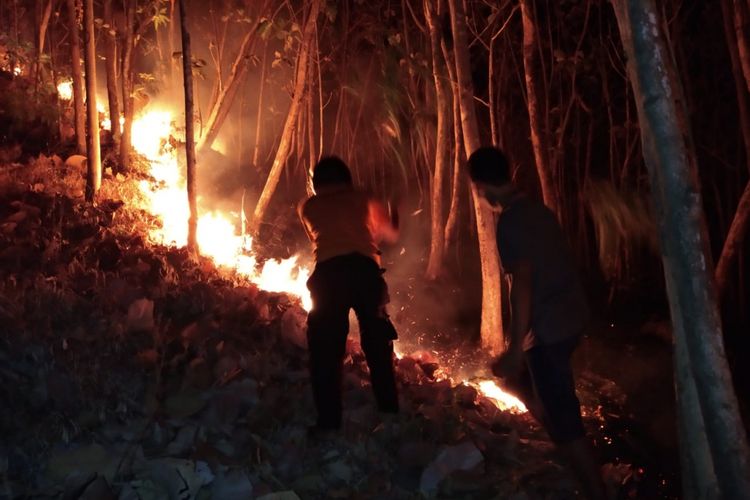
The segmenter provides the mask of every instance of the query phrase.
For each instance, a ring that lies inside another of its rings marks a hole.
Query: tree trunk
[[[449,129],[450,124],[448,95],[443,68],[440,39],[440,28],[439,19],[431,0],[424,0],[424,11],[429,30],[432,59],[432,66],[435,91],[437,114],[437,127],[435,149],[435,162],[432,180],[431,213],[431,234],[430,251],[426,273],[427,278],[433,280],[439,277],[443,273],[444,249],[444,204],[443,199],[445,176],[448,163]]]
[[[256,119],[255,139],[252,164],[255,172],[259,172],[260,170],[259,160],[260,146],[260,134],[262,126],[262,121],[263,99],[266,75],[266,66],[268,47],[268,39],[266,38],[264,45],[263,55],[261,65],[261,73],[260,77]]]
[[[37,41],[37,51],[34,72],[35,89],[38,84],[42,75],[42,65],[41,61],[43,53],[47,31],[52,11],[52,0],[47,0],[42,15],[39,25],[39,29]]]
[[[482,306],[481,333],[482,345],[494,354],[504,350],[504,342],[502,325],[501,276],[495,237],[495,223],[493,213],[481,203],[478,193],[472,186],[472,192],[476,217],[482,273]],[[459,94],[455,97],[460,103],[462,128],[466,153],[467,157],[481,146],[473,99],[473,91],[468,50],[466,21],[461,0],[449,0],[457,78]]]
[[[259,23],[252,30],[248,31],[243,40],[228,77],[224,85],[220,88],[212,106],[211,111],[205,125],[205,132],[199,140],[197,144],[197,150],[202,153],[206,149],[210,148],[216,138],[221,127],[232,106],[234,98],[247,72],[247,66],[250,54],[256,40],[256,34]]]
[[[732,6],[732,0],[722,0],[721,4],[724,23],[724,29],[734,77],[738,106],[738,112],[744,145],[746,166],[750,172],[750,118],[748,106],[748,93],[750,89],[750,64],[742,64],[741,54],[747,59],[750,55],[747,45],[748,41],[746,36],[741,36],[746,28],[736,29],[734,21],[738,17]],[[721,251],[716,268],[716,279],[720,299],[725,296],[730,280],[730,271],[744,240],[750,225],[750,182],[748,182],[741,197]],[[736,9],[747,9],[747,5],[743,1]],[[747,18],[742,14],[739,18]]]
[[[80,46],[80,30],[76,5],[76,0],[66,0],[66,4],[68,13],[68,21],[70,36],[70,44],[72,76],[73,96],[75,131],[77,150],[79,154],[86,155],[86,119],[84,107],[84,89],[83,74],[80,63],[81,59]]]
[[[690,363],[677,364],[678,379],[693,376],[714,470],[723,498],[750,498],[750,454],[724,350],[716,287],[710,258],[708,233],[704,216],[695,155],[692,146],[682,92],[670,54],[665,45],[654,0],[612,0],[628,64],[629,79],[634,91],[641,128],[641,137],[645,161],[650,174],[651,190],[658,220],[664,267],[674,331],[676,350],[685,349]],[[703,439],[703,428],[693,425],[683,437],[683,445],[691,446],[694,441]],[[710,471],[700,471],[703,484],[710,484]],[[697,456],[700,450],[691,449],[690,454],[707,464],[708,458]],[[691,408],[681,406],[680,411],[682,419]],[[685,425],[692,423],[683,419]]]
[[[746,0],[734,0],[734,16],[735,36],[739,53],[739,59],[748,89],[750,91],[750,52],[747,51],[750,47],[750,33],[747,32],[750,30],[750,9]]]
[[[745,187],[738,204],[725,240],[722,249],[716,268],[715,274],[719,296],[720,299],[725,295],[731,276],[732,267],[736,259],[740,255],[740,250],[750,225],[750,182],[748,182]]]
[[[188,236],[187,245],[189,250],[194,253],[198,253],[197,236],[197,209],[196,186],[196,155],[194,121],[192,64],[190,40],[190,36],[187,26],[187,16],[184,0],[179,0],[182,46],[182,61],[185,109],[186,156],[187,170],[186,174],[187,182],[187,194],[190,213],[188,223]]]
[[[116,45],[116,32],[112,10],[112,0],[104,0],[104,22],[106,26],[104,35],[105,57],[105,67],[107,82],[108,103],[112,137],[116,144],[119,144],[121,131],[119,119],[120,115],[119,105]]]
[[[132,126],[134,111],[134,75],[132,62],[135,43],[134,22],[135,24],[135,0],[124,0],[125,17],[124,38],[122,53],[122,63],[121,70],[123,101],[123,121],[120,144],[120,163],[122,168],[126,170],[129,168],[129,157],[131,148]]]
[[[87,169],[86,198],[87,202],[93,202],[101,186],[101,158],[97,98],[96,58],[94,24],[93,0],[84,0],[84,31],[86,75],[86,104],[88,120],[87,149],[88,154]]]
[[[717,478],[714,472],[714,465],[706,435],[704,421],[701,411],[695,381],[690,366],[690,362],[685,343],[681,342],[675,345],[674,360],[675,389],[678,409],[678,433],[681,448],[680,461],[682,484],[682,500],[711,500],[719,498]],[[680,323],[678,318],[673,327],[684,335],[684,326]]]
[[[545,205],[557,215],[558,219],[561,219],[560,206],[555,185],[549,151],[549,135],[543,119],[540,98],[538,73],[540,69],[537,34],[535,22],[535,17],[531,0],[520,0],[523,30],[523,58],[531,141]]]
[[[464,189],[465,176],[462,170],[463,146],[461,124],[460,103],[457,97],[459,93],[457,79],[455,73],[455,65],[443,39],[441,46],[451,85],[452,94],[454,147],[453,152],[453,172],[451,194],[451,201],[445,228],[444,246],[446,252],[456,243],[458,236],[458,226],[461,194]]]
[[[320,0],[312,0],[309,14],[306,22],[299,52],[294,91],[291,103],[274,160],[265,185],[257,204],[250,225],[250,234],[257,234],[261,222],[270,203],[271,198],[277,186],[290,149],[294,128],[296,124],[300,106],[307,81],[307,73],[310,59],[309,54],[320,6]]]

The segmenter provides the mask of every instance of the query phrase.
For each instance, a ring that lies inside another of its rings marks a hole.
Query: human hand
[[[521,372],[523,361],[523,353],[520,349],[510,348],[500,355],[496,357],[490,365],[493,375],[499,378],[514,378]]]

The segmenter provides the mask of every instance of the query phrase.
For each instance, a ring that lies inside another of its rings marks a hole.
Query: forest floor
[[[314,414],[301,339],[305,313],[294,298],[266,292],[203,259],[193,259],[182,249],[150,245],[146,236],[156,219],[127,203],[137,195],[136,180],[147,177],[135,170],[126,177],[106,175],[97,206],[83,203],[83,172],[43,157],[24,165],[0,165],[0,498],[127,499],[257,498],[274,499],[358,498],[363,499],[455,498],[578,499],[576,483],[539,427],[528,415],[505,412],[470,386],[451,380],[487,364],[475,348],[460,342],[443,347],[415,338],[408,317],[417,315],[423,284],[412,282],[413,291],[393,288],[396,324],[404,340],[397,369],[403,412],[396,418],[382,419],[375,410],[364,358],[354,338],[349,343],[345,369],[345,424],[342,433],[329,439],[311,440],[305,434]],[[672,458],[661,458],[648,437],[675,421],[644,403],[634,410],[628,394],[663,389],[649,384],[660,377],[651,365],[665,362],[661,347],[651,360],[600,339],[585,341],[577,362],[586,426],[603,461],[603,471],[614,498],[675,498],[678,484]],[[641,370],[639,381],[617,383],[606,376],[608,360],[619,358],[624,370]]]

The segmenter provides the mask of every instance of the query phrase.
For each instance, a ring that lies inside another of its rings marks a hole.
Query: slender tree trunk
[[[123,43],[121,75],[122,81],[123,103],[123,121],[120,144],[120,161],[121,167],[126,171],[129,167],[129,157],[131,148],[132,132],[132,126],[134,114],[134,88],[133,55],[135,44],[134,24],[135,22],[135,0],[124,0],[125,16],[125,25],[124,30],[125,34]]]
[[[738,110],[745,152],[746,166],[750,172],[750,118],[748,106],[748,93],[750,89],[750,60],[742,65],[741,57],[750,58],[750,51],[747,46],[748,40],[745,34],[746,26],[735,27],[734,21],[739,17],[740,21],[747,20],[747,4],[741,2],[733,9],[731,0],[722,0],[721,5],[726,39],[734,76],[738,106]],[[750,225],[750,181],[744,190],[734,215],[716,266],[716,279],[720,299],[725,296],[731,279],[730,272],[740,250]],[[746,14],[736,15],[734,9],[744,10]]]
[[[458,238],[458,224],[460,212],[460,201],[464,186],[465,176],[462,171],[462,161],[464,157],[461,124],[460,102],[457,98],[459,91],[455,70],[455,65],[443,39],[441,46],[446,66],[451,84],[452,96],[454,145],[453,152],[453,172],[451,194],[451,200],[446,223],[444,240],[445,252],[455,244]]]
[[[750,8],[745,0],[733,0],[734,10],[734,16],[735,36],[739,53],[739,59],[748,89],[750,90],[750,53],[748,50],[750,47]]]
[[[224,85],[220,88],[214,101],[208,118],[205,124],[205,131],[197,144],[197,149],[200,153],[211,147],[233,104],[234,98],[247,73],[247,65],[251,51],[257,38],[256,33],[259,25],[257,23],[254,28],[248,31],[243,40],[230,72]]]
[[[520,0],[523,30],[523,57],[531,138],[537,170],[540,181],[544,203],[560,218],[560,204],[555,186],[549,151],[549,138],[542,115],[542,104],[540,100],[539,80],[538,73],[540,69],[540,56],[538,50],[537,32],[532,0]]]
[[[190,213],[188,223],[188,238],[187,245],[189,250],[194,253],[198,253],[197,234],[197,221],[198,217],[196,191],[196,155],[194,121],[192,64],[190,37],[187,25],[187,16],[184,0],[179,0],[182,43],[182,62],[184,89],[185,115],[187,178],[187,194]]]
[[[78,19],[78,11],[76,7],[76,0],[66,0],[66,4],[68,13],[68,21],[70,36],[70,42],[74,113],[75,131],[77,150],[79,154],[86,155],[86,119],[84,107],[84,89],[83,74],[80,63],[81,59],[80,46],[80,29]]]
[[[252,164],[255,172],[259,172],[260,168],[259,162],[261,127],[262,121],[263,99],[265,86],[267,54],[268,50],[268,39],[266,38],[264,45],[261,70],[257,107],[255,139]]]
[[[657,215],[676,349],[686,349],[689,361],[684,368],[677,363],[678,378],[693,376],[714,470],[723,498],[750,498],[750,451],[740,415],[724,350],[717,294],[709,250],[708,233],[704,216],[695,155],[692,147],[682,92],[670,54],[666,48],[654,0],[612,0],[628,62],[628,71],[638,110],[644,156],[650,175],[652,196]],[[697,439],[703,439],[702,427],[688,427],[683,446],[689,446]],[[702,484],[710,484],[710,471],[703,471]],[[680,407],[681,419],[691,408]],[[698,457],[703,463],[708,463],[706,457]],[[688,368],[691,374],[681,373]]]
[[[104,0],[104,16],[105,30],[104,34],[105,56],[105,67],[107,82],[108,103],[112,137],[116,144],[119,144],[121,131],[119,119],[120,115],[118,91],[117,58],[117,53],[116,32],[112,10],[112,0]]]
[[[47,31],[52,11],[52,0],[47,0],[45,5],[39,25],[39,29],[37,41],[37,51],[34,72],[35,89],[38,84],[42,76],[42,59]]]
[[[93,0],[84,0],[84,30],[87,98],[86,102],[88,122],[87,147],[88,156],[87,169],[86,200],[93,203],[101,185],[101,158],[99,128],[96,91],[97,87],[95,42]]]
[[[301,42],[295,79],[295,85],[291,103],[274,160],[265,185],[254,211],[254,216],[250,223],[250,234],[257,234],[260,224],[264,217],[272,196],[280,179],[290,148],[300,106],[307,81],[307,75],[310,58],[309,54],[320,8],[320,0],[312,0],[310,9]]]
[[[176,0],[169,0],[170,7],[169,8],[169,23],[167,32],[168,36],[169,64],[168,63],[169,86],[172,89],[176,87],[175,82],[175,76],[176,72],[175,67],[175,34],[174,34],[176,26],[175,11]]]
[[[430,251],[426,273],[427,278],[433,280],[439,277],[443,272],[444,238],[444,180],[448,165],[450,113],[446,83],[443,69],[440,39],[440,28],[439,19],[431,0],[424,0],[423,6],[429,30],[437,113],[437,130],[436,135],[434,172],[432,178],[431,217],[431,236]]]
[[[472,193],[475,208],[482,273],[482,306],[481,333],[482,345],[494,354],[504,350],[501,308],[501,275],[495,237],[495,223],[493,213],[482,204],[476,191],[472,186]],[[455,96],[460,102],[462,130],[467,157],[481,146],[473,99],[473,92],[468,49],[466,20],[461,0],[449,0],[456,66],[459,95]]]
[[[733,265],[740,253],[741,248],[749,227],[750,227],[750,182],[748,182],[745,187],[736,209],[719,258],[716,267],[716,279],[718,292],[720,298],[724,296],[729,284]]]

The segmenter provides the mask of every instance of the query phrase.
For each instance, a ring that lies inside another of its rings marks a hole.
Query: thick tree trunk
[[[86,102],[88,122],[87,139],[87,169],[86,200],[93,203],[101,185],[101,158],[97,98],[96,55],[95,44],[93,0],[84,0],[84,27],[86,78],[86,89],[87,97]]]
[[[638,110],[644,156],[649,171],[654,205],[656,210],[677,353],[686,348],[689,363],[676,365],[678,380],[692,376],[694,380],[715,475],[723,498],[750,498],[750,454],[724,350],[716,287],[711,264],[707,229],[703,211],[695,155],[692,147],[682,92],[670,54],[665,45],[654,0],[612,0],[628,62],[628,71]],[[679,407],[687,433],[683,437],[683,446],[691,447],[694,441],[704,439],[703,429],[685,418],[690,407]],[[711,484],[710,471],[703,471],[700,484]],[[690,455],[707,464],[709,458],[697,456],[700,450],[690,449]]]
[[[265,185],[257,204],[250,225],[250,233],[256,235],[271,199],[280,179],[291,145],[293,135],[306,83],[310,57],[310,49],[320,7],[320,0],[312,0],[310,9],[303,33],[298,59],[294,91],[288,114],[284,126],[277,151]]]
[[[76,0],[66,0],[66,4],[68,13],[68,24],[70,35],[70,42],[73,96],[75,131],[77,150],[79,154],[86,155],[86,119],[84,107],[84,89],[83,74],[80,62],[81,61],[78,13],[76,6]]]
[[[198,142],[196,147],[200,153],[211,147],[233,103],[236,94],[247,73],[247,66],[250,53],[256,39],[256,34],[258,25],[256,24],[255,28],[249,31],[243,39],[240,48],[233,64],[229,75],[224,85],[220,88],[214,101],[208,118],[205,124],[205,132]]]
[[[122,105],[124,118],[122,127],[120,145],[120,163],[122,168],[126,170],[129,168],[129,164],[132,135],[132,126],[134,114],[134,86],[133,55],[135,44],[135,35],[134,31],[135,15],[135,0],[124,0],[125,17],[124,38],[123,43],[121,73],[123,98]]]
[[[107,82],[108,103],[112,137],[116,144],[119,144],[121,131],[119,119],[120,113],[119,105],[118,88],[116,37],[116,32],[112,10],[112,0],[104,0],[104,22],[106,26],[104,33],[105,59],[105,67]]]
[[[560,206],[555,185],[549,151],[549,138],[542,114],[542,105],[540,98],[538,73],[540,69],[537,34],[532,0],[520,0],[523,30],[523,57],[531,140],[544,202],[560,219]]]
[[[197,216],[196,171],[196,156],[194,122],[193,93],[192,60],[191,55],[190,36],[187,26],[187,16],[184,0],[179,0],[182,42],[183,74],[185,110],[186,156],[187,170],[186,174],[187,182],[187,194],[190,213],[188,223],[188,238],[187,245],[189,250],[194,253],[198,252],[197,237]]]
[[[504,344],[502,324],[501,277],[498,254],[495,237],[495,220],[492,212],[481,203],[477,191],[472,188],[476,217],[482,273],[482,306],[481,333],[482,345],[494,354],[504,350]],[[462,128],[466,153],[467,157],[481,146],[473,99],[473,91],[468,50],[466,21],[461,0],[449,0],[456,66],[459,94],[455,97],[460,103]]]
[[[436,99],[437,123],[434,171],[432,177],[431,210],[431,228],[430,251],[426,273],[427,278],[433,280],[439,277],[443,273],[444,237],[444,183],[448,164],[449,142],[449,128],[450,124],[448,94],[443,68],[440,39],[440,27],[439,19],[431,0],[424,0],[423,7],[429,30],[432,59],[432,68]]]

